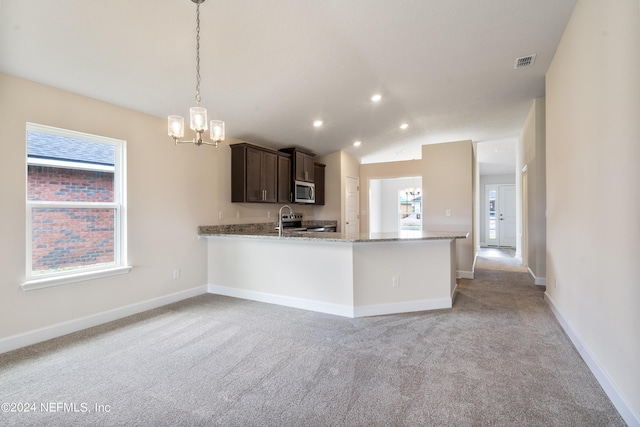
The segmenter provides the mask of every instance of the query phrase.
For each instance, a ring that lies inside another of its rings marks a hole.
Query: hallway
[[[515,257],[515,248],[484,247],[479,249],[476,255],[475,269],[489,269],[507,271],[514,271],[526,273],[528,272],[527,267],[522,265],[521,261]]]

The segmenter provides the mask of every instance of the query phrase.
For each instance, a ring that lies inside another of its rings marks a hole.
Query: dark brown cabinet
[[[291,173],[291,158],[287,155],[278,155],[278,180],[277,178],[278,191],[277,195],[278,203],[287,203],[292,202],[293,199]]]
[[[295,151],[295,167],[295,180],[309,182],[314,182],[314,167],[313,156],[309,154],[299,151]]]
[[[295,181],[314,182],[314,163],[313,159],[315,155],[309,152],[303,151],[296,147],[281,149],[280,151],[291,155],[293,180]]]
[[[315,191],[315,205],[325,205],[325,169],[326,165],[318,163],[314,163],[314,169]]]
[[[279,157],[283,157],[282,153],[243,143],[231,145],[232,155],[231,174],[232,196],[232,202],[277,203],[279,190],[278,176]]]

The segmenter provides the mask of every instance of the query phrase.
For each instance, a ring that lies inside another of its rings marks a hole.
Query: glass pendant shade
[[[212,141],[217,142],[222,142],[225,138],[225,125],[224,121],[216,120],[212,120],[210,123],[210,137]]]
[[[220,142],[225,139],[225,122],[218,120],[212,120],[210,123],[210,135],[211,141],[208,141],[203,138],[203,133],[209,129],[209,124],[207,116],[207,109],[200,106],[201,101],[200,86],[201,82],[200,67],[200,5],[206,0],[191,0],[196,6],[196,77],[195,96],[196,106],[190,108],[189,124],[191,129],[197,133],[192,140],[181,140],[184,136],[185,119],[177,115],[172,115],[168,116],[168,135],[173,138],[175,144],[192,143],[197,146],[206,145],[218,147]]]
[[[190,128],[197,132],[201,132],[207,130],[208,126],[207,117],[207,112],[206,108],[200,107],[190,107]]]
[[[179,139],[184,136],[184,118],[180,116],[174,115],[170,115],[168,118],[168,133],[171,137]]]

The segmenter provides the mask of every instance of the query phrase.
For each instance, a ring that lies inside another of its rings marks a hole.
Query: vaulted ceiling
[[[504,164],[505,152],[513,147],[534,98],[545,95],[544,77],[576,0],[268,0],[206,0],[201,6],[201,45],[202,105],[209,109],[209,118],[225,120],[229,137],[274,147],[302,146],[322,155],[344,149],[367,163],[419,158],[423,144],[469,139],[478,141],[487,172],[498,173],[490,164]],[[0,71],[157,116],[186,115],[195,102],[195,4],[189,0],[0,0]],[[515,58],[536,54],[534,65],[515,70]],[[379,102],[370,101],[374,93],[383,96]],[[322,127],[313,127],[313,120],[323,120]]]

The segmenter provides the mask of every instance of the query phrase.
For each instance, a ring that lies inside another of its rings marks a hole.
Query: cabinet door
[[[304,158],[305,154],[300,152],[295,152],[294,166],[295,172],[295,180],[300,181],[305,181]]]
[[[295,163],[295,180],[309,182],[314,182],[314,165],[313,158],[311,155],[301,152],[296,151],[294,163]]]
[[[263,155],[262,151],[247,147],[246,150],[246,202],[262,202],[264,199],[264,188],[262,183],[263,175],[262,169]]]
[[[278,156],[278,203],[288,203],[292,201],[291,178],[291,158],[283,156]]]
[[[315,171],[313,157],[309,155],[305,154],[304,159],[304,168],[306,177],[305,181],[311,182],[315,182],[314,177],[314,169]]]
[[[314,164],[314,170],[315,192],[315,205],[325,205],[325,165],[321,164]]]
[[[278,179],[277,168],[278,156],[275,154],[267,152],[262,152],[262,185],[264,192],[264,197],[262,201],[264,202],[277,203],[277,177]]]

